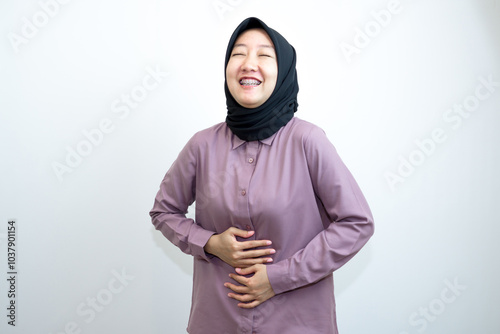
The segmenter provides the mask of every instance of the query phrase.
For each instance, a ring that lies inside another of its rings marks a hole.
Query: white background
[[[190,308],[192,261],[153,228],[148,214],[160,182],[186,141],[197,131],[224,120],[226,112],[223,88],[225,48],[232,32],[244,18],[255,15],[284,35],[297,50],[300,92],[297,116],[322,126],[362,188],[375,215],[376,233],[364,249],[335,275],[339,330],[343,334],[500,333],[499,219],[496,211],[500,198],[499,114],[500,110],[500,0],[401,0],[389,19],[386,15],[382,27],[374,18],[389,6],[389,1],[243,1],[239,0],[153,1],[1,1],[0,2],[0,311],[0,333],[152,333],[184,333]],[[17,248],[16,327],[7,324],[7,220],[17,219]],[[134,93],[141,100],[126,115],[122,97]],[[70,167],[66,161],[70,151],[79,149],[83,156]],[[465,103],[472,111],[459,117],[451,109]],[[156,82],[149,78],[148,70],[162,73]],[[345,46],[357,47],[357,53],[344,54]],[[104,122],[107,133],[97,134],[96,129]],[[487,91],[480,78],[494,82]],[[440,142],[428,142],[437,130]],[[94,145],[83,133],[94,133]],[[151,90],[140,88],[145,78]]]

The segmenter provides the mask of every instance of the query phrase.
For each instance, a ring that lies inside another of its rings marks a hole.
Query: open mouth
[[[261,81],[260,81],[256,79],[252,79],[244,78],[239,81],[240,85],[245,86],[257,86],[261,84]]]

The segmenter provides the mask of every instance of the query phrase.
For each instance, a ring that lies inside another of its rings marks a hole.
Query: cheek
[[[275,72],[269,73],[267,82],[270,90],[273,91],[276,85],[277,81],[277,71]]]
[[[278,69],[276,65],[273,66],[268,66],[266,71],[267,73],[267,77],[268,83],[272,83],[273,88],[276,85],[278,73]]]
[[[226,78],[229,79],[233,79],[236,77],[237,71],[237,66],[234,62],[230,60],[227,65],[226,70]]]
[[[240,83],[236,82],[237,76],[237,72],[235,69],[234,63],[230,63],[232,62],[230,61],[227,66],[226,69],[226,79],[228,88],[230,93],[233,97],[234,98],[237,93],[237,91],[239,84]]]

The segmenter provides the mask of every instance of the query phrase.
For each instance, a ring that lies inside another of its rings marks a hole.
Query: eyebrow
[[[257,46],[260,48],[270,48],[274,50],[275,49],[274,46],[266,44],[262,44]],[[247,45],[243,43],[237,43],[239,44],[235,44],[233,48],[240,47],[247,47]]]

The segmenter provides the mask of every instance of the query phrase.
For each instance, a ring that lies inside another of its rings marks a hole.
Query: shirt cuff
[[[204,247],[210,238],[211,236],[215,234],[215,232],[209,231],[202,228],[199,228],[197,232],[193,235],[190,241],[193,245],[192,250],[193,251],[192,255],[196,257],[199,257],[205,260],[209,261],[213,256],[205,252]]]
[[[292,280],[289,274],[288,261],[285,260],[274,264],[270,264],[266,265],[267,273],[269,281],[273,290],[275,294],[279,294],[293,289],[292,284],[293,286]]]

